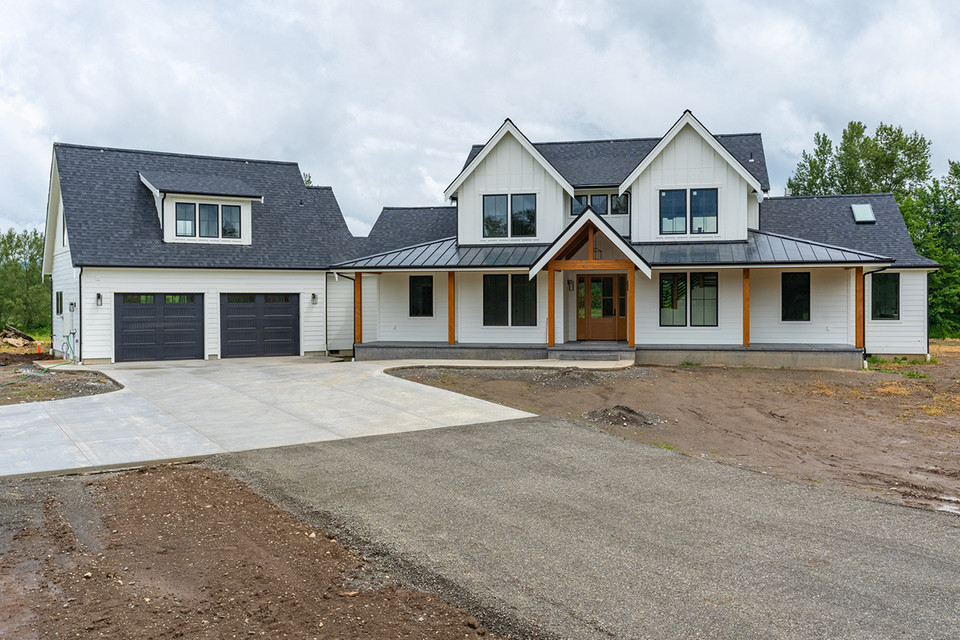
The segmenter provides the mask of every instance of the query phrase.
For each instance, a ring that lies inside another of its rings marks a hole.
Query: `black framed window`
[[[56,294],[56,315],[63,315],[63,292],[59,290]]]
[[[536,194],[515,194],[511,196],[511,226],[510,235],[513,237],[530,237],[536,235]]]
[[[660,326],[686,326],[687,290],[687,278],[686,273],[669,273],[660,275]]]
[[[192,237],[196,236],[195,226],[196,222],[196,206],[192,203],[176,203],[176,235],[180,237]]]
[[[414,275],[409,277],[409,313],[410,317],[433,317],[433,275]]]
[[[483,326],[508,326],[509,314],[509,277],[505,274],[484,274],[483,279]]]
[[[507,195],[483,195],[483,237],[507,237]]]
[[[601,195],[590,195],[590,206],[598,215],[607,215],[608,211],[608,197],[605,193]]]
[[[690,193],[690,211],[691,215],[690,234],[712,234],[718,232],[717,220],[718,194],[718,189],[692,189]]]
[[[241,238],[240,213],[240,206],[236,205],[222,205],[222,238]]]
[[[781,306],[782,310],[781,319],[785,321],[810,321],[810,272],[792,272],[781,274],[782,281],[781,292]]]
[[[690,326],[718,326],[718,272],[698,272],[690,274]]]
[[[900,273],[876,273],[871,275],[872,320],[899,320]]]
[[[611,215],[624,215],[629,214],[629,193],[625,193],[621,195],[612,194],[610,202],[610,211]]]
[[[660,234],[686,234],[686,219],[687,215],[686,204],[686,190],[661,190],[659,210],[660,214]]]
[[[586,209],[588,201],[588,196],[584,195],[579,195],[571,198],[571,216],[578,216]]]
[[[199,204],[199,236],[206,238],[215,238],[219,236],[218,205],[212,204]]]
[[[530,279],[526,274],[514,274],[511,278],[511,326],[537,326],[537,285],[536,278]]]

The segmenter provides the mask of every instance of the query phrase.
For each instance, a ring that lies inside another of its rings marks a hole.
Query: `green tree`
[[[894,193],[899,202],[912,191],[928,183],[931,177],[930,154],[930,142],[916,131],[907,135],[902,128],[880,123],[872,136],[868,135],[864,123],[852,120],[843,131],[839,144],[835,145],[825,133],[815,133],[813,154],[804,151],[793,176],[787,180],[787,185],[795,195],[822,195],[889,192]]]
[[[0,324],[10,324],[26,331],[48,328],[50,323],[50,282],[42,280],[42,264],[44,245],[43,233],[36,230],[17,232],[11,228],[0,237]]]
[[[310,173],[304,172],[303,171],[302,175],[304,183],[307,186],[312,186],[312,177]]]

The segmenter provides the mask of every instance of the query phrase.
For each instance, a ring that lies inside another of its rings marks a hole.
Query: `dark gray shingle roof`
[[[620,185],[660,140],[659,138],[638,138],[634,139],[533,143],[535,147],[573,187],[582,188]],[[770,190],[761,135],[757,133],[715,135],[716,139],[759,181],[763,190]],[[473,145],[463,166],[468,165],[485,145]]]
[[[457,235],[457,208],[450,206],[408,208],[384,207],[375,224],[366,238],[358,238],[364,255],[369,255],[449,237]]]
[[[331,188],[305,186],[297,163],[236,159],[81,146],[56,143],[54,147],[72,256],[76,266],[104,266],[291,269],[318,269],[362,252],[347,227]],[[152,194],[139,178],[139,171],[147,175],[184,174],[207,177],[211,184],[228,179],[248,186],[256,193],[263,194],[264,202],[252,201],[252,246],[164,243]]]
[[[263,195],[240,180],[229,176],[158,171],[139,172],[149,183],[161,192],[171,193],[219,196],[227,196],[259,198]]]
[[[916,253],[901,213],[893,194],[863,194],[857,195],[811,196],[766,198],[760,206],[760,230],[823,242],[887,256],[894,259],[896,267],[934,267],[936,263]],[[876,216],[876,223],[856,224],[850,208],[851,204],[871,204]]]
[[[719,265],[760,265],[826,263],[856,263],[889,262],[888,258],[874,254],[781,235],[750,230],[746,241],[715,242],[637,243],[632,244],[648,263],[654,266]]]

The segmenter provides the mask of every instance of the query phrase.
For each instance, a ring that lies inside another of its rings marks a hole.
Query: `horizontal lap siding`
[[[205,357],[220,356],[220,293],[284,293],[299,294],[301,321],[301,351],[326,351],[324,303],[325,293],[324,272],[308,272],[244,270],[130,269],[86,268],[83,272],[83,307],[84,359],[106,359],[114,357],[114,318],[113,293],[153,293],[158,294],[195,293],[204,294],[204,323]],[[100,308],[96,306],[96,293],[102,293],[103,304]],[[311,304],[314,292],[318,297],[318,305]]]
[[[547,339],[547,280],[546,273],[538,274],[537,317],[537,326],[529,327],[483,327],[483,274],[478,272],[462,272],[458,275],[457,286],[458,342],[478,344],[545,344]]]
[[[51,308],[52,316],[51,339],[53,348],[59,352],[63,349],[63,344],[69,329],[69,302],[79,303],[80,285],[80,269],[73,267],[69,246],[62,246],[62,237],[58,223],[52,269],[52,285]],[[78,308],[73,314],[73,328],[77,330],[76,339],[73,345],[77,358],[81,355],[79,346],[80,332],[80,312],[78,303]],[[56,291],[63,291],[63,315],[56,315]]]
[[[740,270],[718,270],[718,327],[660,327],[659,274],[668,272],[654,271],[651,279],[638,272],[636,276],[635,308],[636,312],[636,345],[674,344],[727,345],[742,344],[742,279]],[[688,296],[688,316],[689,314],[689,294]]]
[[[427,274],[419,273],[415,275],[433,275],[433,317],[409,317],[409,278],[411,274],[405,273],[392,273],[380,275],[380,330],[379,339],[385,341],[415,341],[446,342],[448,337],[447,271]]]
[[[786,270],[797,272],[809,271],[811,275],[811,288],[810,321],[781,321],[781,271],[772,269],[752,269],[750,281],[751,319],[751,344],[771,343],[776,344],[792,343],[811,344],[852,344],[851,337],[855,328],[854,317],[850,313],[851,284],[854,272],[841,268]]]
[[[865,285],[865,348],[868,353],[885,354],[927,354],[927,273],[923,271],[900,271],[900,320],[872,320],[872,278],[867,275]],[[891,269],[885,273],[897,273]]]
[[[354,312],[353,308],[354,288],[354,282],[353,277],[340,276],[336,277],[332,274],[327,274],[326,279],[327,330],[328,342],[328,350],[344,350],[352,348],[354,341]]]

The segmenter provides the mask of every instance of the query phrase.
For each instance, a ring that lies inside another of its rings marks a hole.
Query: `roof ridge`
[[[413,210],[436,209],[456,209],[456,206],[452,205],[439,205],[417,206],[389,206],[385,205],[382,209],[385,210],[389,209],[394,210]]]
[[[234,157],[197,154],[192,154],[135,149],[90,145],[83,145],[60,142],[54,142],[53,147],[63,147],[96,151],[107,151],[120,153],[143,154],[170,157],[213,160],[250,163],[265,164],[289,165],[298,166],[297,162],[290,161],[266,160]]]
[[[891,192],[875,192],[873,193],[845,194],[831,194],[809,195],[774,196],[769,196],[764,199],[766,200],[790,200],[818,198],[858,198],[876,196],[890,196],[895,195]]]

